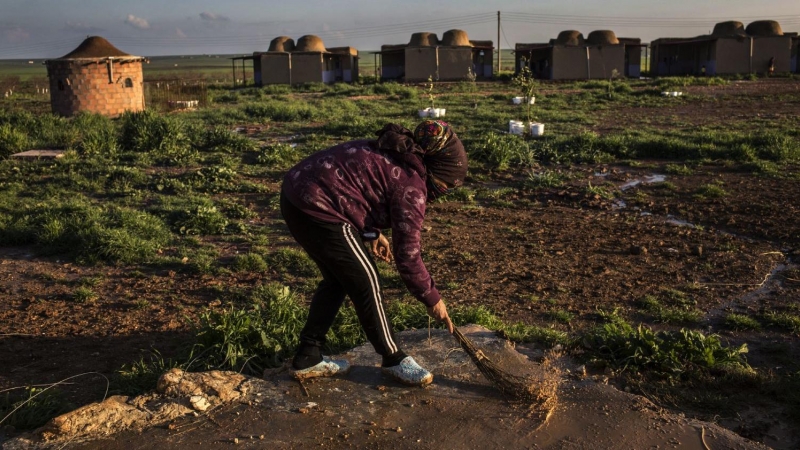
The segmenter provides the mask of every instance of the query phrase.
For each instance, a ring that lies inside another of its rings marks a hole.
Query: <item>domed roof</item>
[[[103,37],[97,36],[90,36],[85,39],[76,49],[59,59],[99,58],[112,57],[117,57],[132,56],[118,49]]]
[[[713,30],[712,35],[716,37],[733,36],[742,36],[746,35],[746,32],[743,23],[738,21],[728,21],[722,22],[716,24]]]
[[[268,51],[273,52],[290,52],[294,50],[295,46],[294,41],[290,37],[284,36],[279,36],[272,40],[269,47]]]
[[[555,45],[576,46],[584,45],[585,41],[583,36],[581,32],[574,30],[566,30],[561,32],[560,32],[558,36],[555,41]]]
[[[620,43],[614,32],[610,30],[596,30],[591,32],[588,36],[586,40],[588,44],[595,45],[616,45]]]
[[[322,39],[317,36],[313,35],[307,35],[300,37],[293,51],[300,52],[325,52],[326,50]]]
[[[444,33],[441,41],[441,45],[446,46],[472,46],[466,32],[462,30],[456,29],[452,29]]]
[[[747,35],[763,37],[783,36],[783,32],[781,26],[777,21],[769,20],[763,20],[759,21],[755,21],[749,24],[746,29]]]
[[[435,46],[439,45],[438,37],[435,33],[427,32],[420,32],[416,33],[413,33],[410,40],[408,46],[428,47]]]

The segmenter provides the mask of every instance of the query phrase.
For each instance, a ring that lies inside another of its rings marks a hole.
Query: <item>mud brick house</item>
[[[315,82],[329,83],[340,82],[354,82],[358,80],[359,73],[358,68],[359,55],[355,48],[347,47],[326,48],[323,42],[319,37],[312,35],[301,36],[296,45],[290,37],[282,36],[272,39],[268,52],[256,52],[251,56],[236,59],[251,59],[253,63],[254,78],[256,86],[261,86],[273,84],[287,84],[292,85]]]
[[[466,32],[454,29],[444,33],[441,42],[435,33],[425,32],[413,33],[408,44],[390,45],[383,45],[379,53],[381,80],[394,80],[410,82],[424,81],[430,78],[439,81],[467,80],[471,74],[480,79],[492,78],[493,53],[494,49],[492,41],[482,41],[470,40]]]
[[[139,111],[145,108],[142,64],[146,58],[126,54],[101,37],[93,36],[87,38],[74,50],[61,58],[45,61],[50,85],[51,104],[53,113],[64,116],[72,116],[84,111],[114,117],[118,116],[127,111]]]
[[[792,72],[793,48],[796,56],[797,34],[783,32],[778,22],[766,20],[753,22],[745,28],[741,22],[733,21],[717,23],[711,35],[705,35],[692,38],[662,38],[651,42],[651,70],[654,75],[660,76],[683,75],[702,75],[705,67],[705,75],[720,75],[762,73],[768,72],[770,61],[774,61],[774,71],[778,73]],[[797,70],[795,57],[794,70]]]
[[[620,76],[639,77],[641,73],[641,40],[637,38],[618,38],[612,30],[598,30],[591,32],[585,39],[581,32],[573,30],[562,31],[562,32],[548,43],[519,43],[515,45],[515,70],[517,74],[526,63],[536,78],[552,80],[609,79],[615,72]]]

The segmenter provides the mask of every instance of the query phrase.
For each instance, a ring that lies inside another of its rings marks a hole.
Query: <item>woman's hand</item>
[[[449,316],[445,305],[443,300],[440,300],[438,303],[431,307],[427,308],[428,315],[438,321],[445,323],[449,332],[452,334],[454,331],[454,326]]]
[[[386,262],[390,262],[393,260],[393,256],[389,242],[387,238],[383,234],[379,234],[377,239],[370,242],[372,252],[377,258]]]

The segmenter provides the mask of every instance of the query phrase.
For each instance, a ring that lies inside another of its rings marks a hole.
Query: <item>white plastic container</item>
[[[417,110],[420,118],[430,117],[435,118],[444,117],[446,112],[446,108],[426,108],[421,110]]]
[[[512,99],[512,103],[516,105],[524,104],[527,97],[513,97]],[[528,99],[528,104],[533,105],[535,102],[535,96],[533,96]]]
[[[523,135],[525,130],[525,121],[518,121],[510,120],[509,123],[509,133],[517,135]],[[542,136],[544,133],[544,124],[540,123],[531,123],[530,125],[529,132],[531,136]]]
[[[664,96],[668,96],[675,97],[682,96],[682,92],[678,91],[666,91],[661,93],[663,97]]]

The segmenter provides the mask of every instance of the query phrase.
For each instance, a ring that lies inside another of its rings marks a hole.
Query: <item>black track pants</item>
[[[308,319],[300,335],[300,345],[294,363],[295,369],[301,369],[315,365],[322,360],[320,349],[346,296],[350,297],[360,322],[370,342],[378,353],[383,356],[383,366],[397,365],[405,355],[398,345],[383,305],[377,267],[363,245],[356,229],[349,224],[326,223],[310,217],[295,206],[281,193],[280,203],[282,214],[292,235],[316,263],[323,277],[312,299]]]

